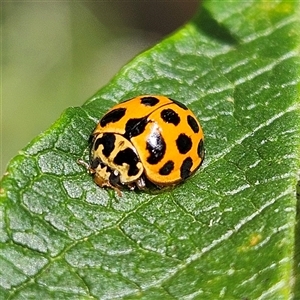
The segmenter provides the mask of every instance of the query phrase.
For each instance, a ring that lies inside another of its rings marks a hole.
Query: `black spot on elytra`
[[[141,118],[133,118],[128,120],[125,126],[125,130],[124,137],[128,139],[139,135],[144,132],[146,126],[148,122],[148,121],[147,117],[143,117]]]
[[[187,116],[187,121],[190,127],[193,131],[194,133],[198,133],[199,131],[199,126],[197,122],[194,117],[193,117],[190,115]]]
[[[139,161],[139,159],[136,153],[130,148],[126,148],[126,149],[119,151],[115,158],[113,162],[118,165],[123,165],[123,163],[127,164],[129,165],[128,176],[133,176],[138,174],[139,170],[138,166],[137,168],[137,164]]]
[[[176,143],[178,150],[181,154],[186,154],[192,147],[192,141],[190,137],[189,137],[185,134],[181,133],[178,137],[176,141]]]
[[[180,120],[180,118],[177,113],[173,110],[169,108],[168,108],[161,111],[161,118],[167,123],[171,123],[175,125],[176,127],[179,124]]]
[[[102,136],[97,138],[94,144],[94,149],[95,151],[98,149],[99,145],[103,145],[103,149],[102,152],[104,156],[109,157],[115,146],[115,141],[116,139],[114,134],[112,133],[104,133]]]
[[[154,106],[159,103],[159,99],[155,97],[149,96],[147,97],[142,97],[141,100],[141,104],[142,104],[146,106],[150,106],[150,107]]]
[[[193,164],[192,159],[189,157],[187,157],[183,162],[180,168],[180,176],[183,180],[190,176],[191,172],[191,168]]]
[[[180,102],[176,100],[169,98],[169,99],[179,106],[181,108],[185,110],[188,110],[187,106],[186,106]]]
[[[164,140],[159,131],[155,131],[157,132],[151,134],[146,142],[146,148],[149,152],[150,156],[146,159],[148,163],[153,165],[158,163],[164,157],[166,150],[166,144]]]
[[[198,144],[197,151],[198,155],[202,160],[204,157],[205,152],[204,149],[204,144],[203,139],[201,139]]]
[[[100,121],[100,125],[103,127],[110,123],[114,123],[118,121],[125,115],[126,109],[127,108],[118,108],[109,112],[105,115],[103,117]]]
[[[170,160],[168,161],[160,168],[159,173],[161,175],[169,175],[172,171],[174,168],[174,162]]]

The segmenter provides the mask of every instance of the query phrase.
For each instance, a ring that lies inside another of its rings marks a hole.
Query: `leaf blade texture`
[[[294,237],[298,233],[296,188],[299,168],[299,31],[299,3],[286,1],[270,2],[259,1],[235,2],[204,1],[197,15],[188,23],[172,35],[138,56],[121,69],[111,82],[92,97],[81,107],[67,109],[53,126],[34,140],[12,160],[1,182],[1,244],[0,299],[38,298],[62,299],[288,299],[297,296],[298,271],[296,254],[300,242]],[[206,154],[204,164],[194,176],[176,188],[158,193],[124,191],[121,199],[113,191],[96,187],[90,176],[75,162],[82,157],[88,160],[88,138],[98,120],[111,105],[140,94],[163,94],[183,102],[195,112],[204,129]]]

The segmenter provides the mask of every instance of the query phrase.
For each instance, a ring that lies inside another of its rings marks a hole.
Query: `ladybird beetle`
[[[176,184],[186,179],[197,170],[204,158],[204,137],[202,129],[194,114],[186,106],[179,102],[164,96],[150,95],[143,95],[125,101],[113,107],[101,118],[91,136],[92,143],[90,155],[90,163],[88,167],[90,173],[94,175],[94,181],[101,187],[111,187],[121,195],[120,188],[125,185],[132,190],[136,187],[144,190],[149,182],[160,188]]]

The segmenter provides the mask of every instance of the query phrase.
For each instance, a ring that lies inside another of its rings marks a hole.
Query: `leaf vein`
[[[297,103],[289,107],[284,111],[279,112],[279,113],[274,115],[270,118],[261,124],[259,125],[251,131],[250,131],[240,138],[234,142],[228,147],[221,151],[212,158],[206,158],[206,164],[203,164],[202,168],[203,170],[212,163],[217,161],[218,159],[222,158],[227,154],[235,147],[238,145],[242,144],[243,141],[252,136],[257,132],[263,128],[270,125],[272,123],[276,120],[280,118],[287,113],[300,109],[300,104]]]

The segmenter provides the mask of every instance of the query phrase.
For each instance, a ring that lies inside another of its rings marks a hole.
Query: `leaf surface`
[[[285,1],[269,2],[262,1],[232,2],[205,1],[195,18],[172,35],[131,61],[103,88],[81,107],[68,108],[51,128],[36,138],[12,160],[1,183],[2,199],[0,209],[0,299],[7,299],[270,299],[287,299],[299,295],[298,261],[299,241],[294,237],[300,232],[296,226],[297,214],[296,184],[298,179],[300,143],[299,100],[299,58],[300,12],[298,3]],[[173,189],[159,193],[124,190],[121,199],[113,191],[97,187],[91,178],[77,162],[78,158],[88,159],[88,138],[99,118],[114,104],[140,94],[164,94],[189,105],[201,122],[205,135],[206,158],[200,170],[190,179]]]

